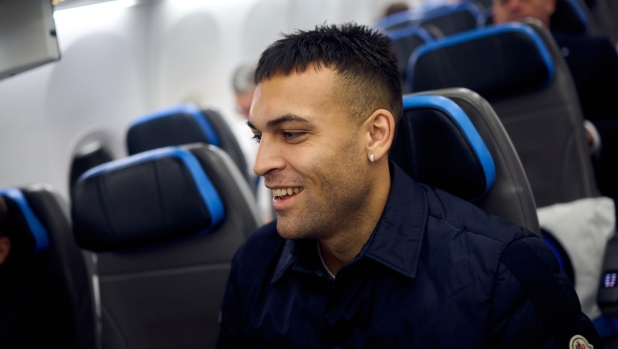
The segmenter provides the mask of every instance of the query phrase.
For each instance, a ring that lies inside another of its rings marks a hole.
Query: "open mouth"
[[[291,188],[273,189],[272,190],[273,200],[278,201],[286,199],[295,195],[303,191],[303,187],[289,187]]]

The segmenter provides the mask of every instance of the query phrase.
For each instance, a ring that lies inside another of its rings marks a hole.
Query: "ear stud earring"
[[[375,163],[375,156],[374,154],[370,154],[369,159],[369,160],[371,163]]]

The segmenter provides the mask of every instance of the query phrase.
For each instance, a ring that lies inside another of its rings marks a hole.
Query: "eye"
[[[255,135],[251,138],[253,139],[258,143],[260,143],[262,135],[261,137],[261,134],[253,134]]]
[[[283,137],[287,140],[292,141],[290,140],[294,140],[306,134],[306,132],[283,132]]]

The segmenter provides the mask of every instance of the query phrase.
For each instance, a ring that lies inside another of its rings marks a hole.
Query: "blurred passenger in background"
[[[29,255],[30,248],[27,240],[18,235],[20,231],[17,223],[10,218],[5,200],[0,196],[0,349],[19,349],[56,347],[61,348],[75,348],[69,336],[67,313],[58,307],[58,291],[42,278]]]
[[[253,168],[257,154],[259,144],[254,140],[254,136],[247,124],[250,110],[256,86],[254,82],[254,78],[256,63],[244,63],[237,67],[232,76],[232,86],[234,91],[237,108],[238,113],[243,116],[232,124],[232,129],[237,139],[244,154],[248,169],[250,179],[254,184],[259,213],[263,223],[269,223],[274,217],[271,202],[272,197],[268,189],[264,186],[263,181],[255,175]]]
[[[592,147],[593,153],[593,163],[597,185],[603,195],[618,199],[618,109],[614,105],[618,97],[618,55],[609,40],[604,37],[593,37],[586,35],[576,35],[552,31],[554,38],[559,46],[572,74],[584,116],[588,120],[585,124],[587,138]],[[555,10],[557,0],[493,0],[493,19],[495,24],[518,21],[526,17],[532,17],[541,21],[545,26],[550,27],[550,19]]]

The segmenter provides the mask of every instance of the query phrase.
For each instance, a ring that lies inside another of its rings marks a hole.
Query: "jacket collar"
[[[361,258],[369,258],[407,277],[414,278],[416,274],[428,213],[428,206],[425,190],[395,164],[391,162],[390,167],[392,179],[391,186],[387,202],[380,218],[372,234],[352,263]],[[316,263],[317,247],[315,240],[287,240],[285,244],[272,278],[271,283],[276,282],[287,270],[291,266],[296,271],[320,275],[325,274],[320,263]]]

